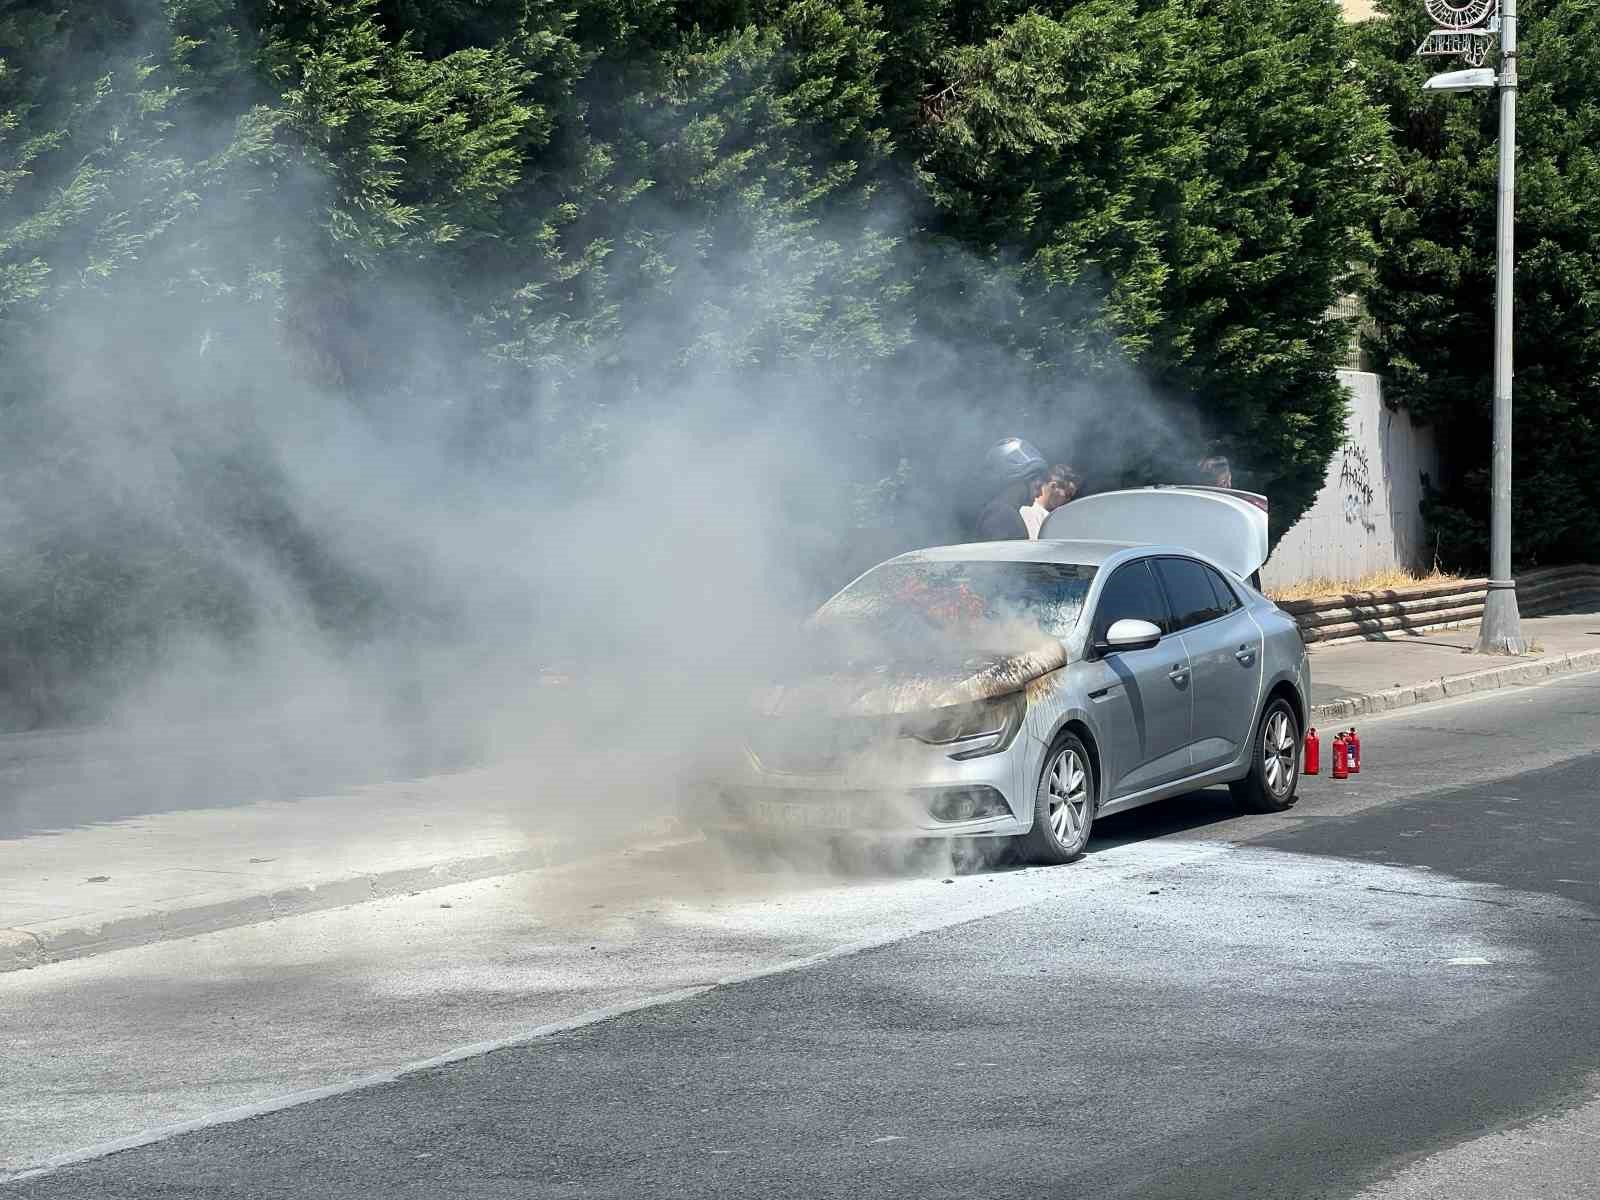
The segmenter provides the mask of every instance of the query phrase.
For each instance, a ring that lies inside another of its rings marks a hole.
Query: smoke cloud
[[[793,633],[810,610],[859,572],[899,551],[963,538],[983,447],[1017,433],[1105,488],[1138,478],[1204,444],[1203,431],[1126,366],[1103,358],[1063,391],[1068,373],[997,343],[912,330],[918,290],[968,296],[976,329],[994,328],[996,314],[1056,303],[1061,328],[1079,325],[1084,296],[1053,297],[921,237],[914,212],[887,209],[814,227],[809,247],[854,246],[867,236],[891,241],[904,307],[883,322],[900,344],[866,366],[788,323],[785,297],[815,285],[806,250],[769,259],[756,289],[739,263],[713,261],[627,308],[605,354],[578,332],[551,335],[547,375],[511,387],[483,367],[482,341],[446,286],[345,272],[323,280],[329,295],[274,292],[264,260],[261,292],[194,277],[192,244],[152,243],[116,286],[71,291],[16,344],[0,410],[0,602],[7,616],[0,679],[10,729],[96,723],[190,746],[182,764],[78,779],[69,800],[56,779],[8,793],[12,822],[34,827],[161,807],[254,799],[514,758],[528,770],[529,820],[619,830],[642,813],[670,811],[700,770],[730,743],[754,686],[794,654]],[[204,236],[263,247],[310,235],[272,214],[315,212],[318,178],[283,170],[205,199]],[[343,361],[307,361],[306,329],[318,321],[316,344],[342,348]],[[793,337],[752,359],[745,351],[763,328]],[[232,131],[195,127],[195,146],[223,144]]]

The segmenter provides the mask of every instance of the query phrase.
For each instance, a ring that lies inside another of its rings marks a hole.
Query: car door
[[[1091,645],[1102,642],[1111,624],[1124,617],[1149,621],[1165,632],[1161,642],[1147,650],[1097,651],[1087,693],[1095,714],[1108,783],[1104,794],[1113,800],[1190,774],[1191,707],[1190,664],[1181,638],[1167,635],[1171,622],[1164,595],[1146,559],[1119,565],[1102,588],[1091,629]]]
[[[1153,565],[1171,610],[1174,629],[1184,642],[1192,669],[1193,718],[1192,767],[1196,774],[1233,761],[1249,740],[1260,690],[1262,666],[1262,635],[1229,583],[1211,567],[1191,558],[1161,557]]]

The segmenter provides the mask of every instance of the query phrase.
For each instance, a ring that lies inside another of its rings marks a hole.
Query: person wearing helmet
[[[1029,535],[1020,511],[1032,502],[1038,483],[1048,473],[1048,464],[1036,448],[1023,439],[1012,437],[996,442],[985,455],[985,477],[998,489],[980,511],[975,524],[975,541],[1026,540]]]

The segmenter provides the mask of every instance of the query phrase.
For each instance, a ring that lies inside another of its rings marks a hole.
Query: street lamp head
[[[1424,90],[1442,92],[1460,92],[1491,88],[1496,85],[1496,72],[1491,68],[1476,68],[1443,73],[1432,76],[1423,85]]]

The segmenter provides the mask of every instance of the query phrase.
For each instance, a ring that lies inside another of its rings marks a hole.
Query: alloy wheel
[[[1295,739],[1293,726],[1289,714],[1281,710],[1272,712],[1264,726],[1262,746],[1264,777],[1267,786],[1274,797],[1281,798],[1287,795],[1293,784],[1295,773]]]
[[[1076,749],[1068,747],[1060,752],[1048,771],[1048,818],[1055,837],[1064,848],[1075,849],[1085,837],[1089,816],[1089,774]]]

